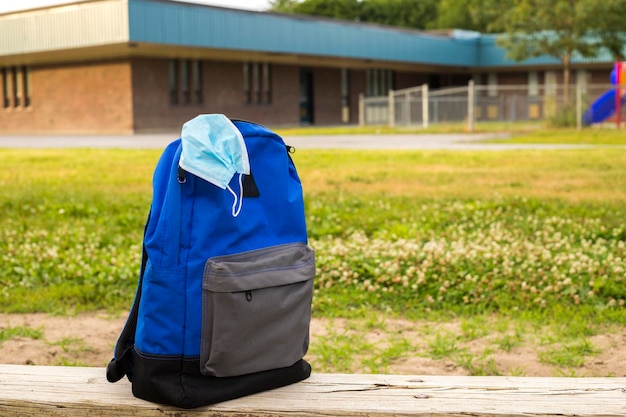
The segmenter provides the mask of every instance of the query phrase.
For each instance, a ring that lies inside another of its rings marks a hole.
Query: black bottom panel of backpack
[[[213,377],[204,375],[200,371],[199,360],[173,359],[156,359],[144,357],[133,352],[132,390],[134,397],[161,404],[165,404],[183,408],[193,408],[217,403],[292,384],[310,377],[311,367],[305,360],[301,359],[289,367],[232,377]]]

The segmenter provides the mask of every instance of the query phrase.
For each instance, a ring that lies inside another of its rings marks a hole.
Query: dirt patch
[[[42,337],[38,339],[33,339],[26,337],[14,337],[0,343],[0,356],[3,363],[15,364],[104,366],[110,361],[116,340],[125,322],[125,317],[119,317],[115,318],[105,314],[93,314],[68,317],[52,316],[44,314],[19,314],[11,315],[1,314],[0,318],[1,328],[6,329],[20,327],[26,327],[42,331]]]
[[[313,319],[311,326],[311,349],[307,357],[316,372],[348,372],[363,373],[378,372],[419,375],[455,375],[488,374],[537,376],[626,376],[626,332],[622,327],[588,337],[586,343],[594,349],[575,364],[551,363],[544,352],[555,351],[567,354],[570,345],[547,344],[530,333],[512,343],[507,343],[507,333],[500,332],[461,337],[463,331],[461,322],[434,323],[425,321],[385,320],[374,324],[356,320],[334,319]],[[0,330],[26,328],[39,330],[40,337],[36,339],[22,336],[14,336],[0,343],[1,362],[13,364],[105,366],[111,358],[115,343],[126,319],[125,315],[116,317],[106,314],[87,314],[69,317],[52,316],[44,314],[24,314],[14,315],[0,314]]]

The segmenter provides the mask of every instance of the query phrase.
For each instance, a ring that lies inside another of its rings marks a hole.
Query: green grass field
[[[506,139],[500,139],[484,140],[484,142],[509,143],[569,144],[582,145],[626,145],[626,134],[624,129],[604,128],[586,128],[579,131],[574,128],[550,128],[538,123],[518,122],[483,122],[476,125],[474,133],[484,133],[505,132],[511,136]],[[352,126],[328,127],[276,128],[277,133],[285,136],[292,135],[381,134],[418,134],[467,133],[467,128],[465,124],[453,124],[437,123],[426,129],[418,127],[401,127],[391,128],[387,126],[372,126],[356,127]]]
[[[430,311],[463,313],[516,311],[541,312],[556,306],[589,310],[608,319],[626,322],[623,315],[626,225],[626,153],[613,149],[492,152],[406,151],[342,151],[322,150],[298,151],[294,157],[304,184],[311,243],[318,251],[318,274],[315,306],[317,313],[332,316],[357,314],[365,307],[411,316]],[[150,179],[159,151],[115,150],[1,150],[2,173],[0,252],[2,257],[0,309],[7,312],[44,311],[77,311],[126,307],[133,298],[140,253],[141,233],[150,201]]]
[[[317,252],[318,270],[313,314],[331,320],[351,318],[353,330],[318,338],[311,348],[319,370],[384,372],[389,364],[415,347],[415,343],[390,332],[386,348],[364,342],[357,336],[391,318],[435,322],[456,319],[461,336],[438,331],[420,335],[431,358],[450,358],[473,374],[498,374],[490,354],[471,355],[458,343],[493,332],[492,351],[505,352],[532,338],[542,341],[541,361],[559,361],[567,369],[595,352],[586,338],[601,331],[621,332],[626,324],[626,153],[621,147],[603,146],[581,150],[533,150],[496,152],[299,150],[293,155],[304,186],[310,242]],[[151,197],[150,180],[160,150],[60,150],[4,149],[0,151],[0,262],[0,311],[66,314],[105,310],[125,313],[133,300],[139,268],[142,232]],[[363,356],[358,364],[335,361]]]

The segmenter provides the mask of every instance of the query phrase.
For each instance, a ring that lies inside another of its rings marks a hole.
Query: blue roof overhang
[[[542,68],[561,67],[562,65],[559,59],[548,55],[530,58],[520,62],[515,61],[507,57],[507,54],[505,49],[497,45],[498,37],[503,35],[494,35],[489,34],[480,36],[477,46],[478,64],[479,68],[497,69],[506,70],[514,70],[518,68]],[[607,50],[602,50],[598,56],[594,58],[585,58],[577,54],[572,57],[572,65],[576,66],[580,64],[587,66],[599,65],[604,66],[614,63],[614,59]]]
[[[129,0],[129,41],[141,45],[166,45],[237,52],[243,57],[251,53],[268,54],[275,56],[319,57],[329,60],[356,60],[364,62],[380,62],[441,67],[462,68],[478,66],[478,45],[476,40],[461,39],[418,31],[316,18],[295,15],[253,12],[177,2],[148,0]]]

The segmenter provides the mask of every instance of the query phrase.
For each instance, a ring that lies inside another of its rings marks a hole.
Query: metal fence
[[[465,123],[470,131],[474,129],[475,125],[482,122],[521,122],[550,120],[557,125],[575,125],[579,127],[602,119],[605,122],[626,122],[626,87],[619,88],[610,84],[580,85],[565,89],[561,86],[536,86],[531,89],[528,85],[488,86],[482,85],[476,86],[471,82],[465,87],[458,87],[435,90],[429,90],[427,85],[401,90],[391,91],[388,96],[360,98],[359,109],[359,121],[361,125],[380,125],[418,127],[427,128],[430,124],[445,123]],[[618,107],[622,108],[619,114],[614,111]],[[620,102],[616,102],[616,95],[621,98]]]

